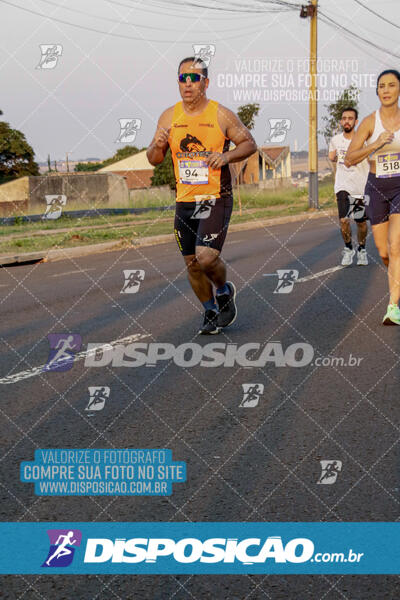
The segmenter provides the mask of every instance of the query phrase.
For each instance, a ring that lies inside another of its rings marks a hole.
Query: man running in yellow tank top
[[[400,109],[398,105],[400,94],[400,73],[394,69],[384,70],[378,77],[376,92],[380,101],[380,108],[365,118],[358,129],[347,151],[344,164],[348,167],[355,165],[368,157],[370,169],[365,189],[365,197],[369,197],[369,203],[366,208],[368,217],[371,223],[375,243],[383,262],[388,268],[388,278],[390,298],[387,311],[382,321],[383,325],[400,325],[400,310],[399,306],[400,292]]]
[[[156,132],[147,152],[148,161],[153,165],[162,164],[169,145],[171,151],[176,181],[176,208],[174,230],[177,243],[186,263],[189,281],[193,290],[205,309],[204,323],[199,330],[199,334],[216,334],[234,322],[237,315],[235,285],[226,279],[226,267],[220,256],[227,232],[233,204],[229,163],[241,161],[255,152],[257,147],[250,133],[233,112],[215,101],[207,99],[206,92],[209,84],[208,70],[205,64],[194,57],[182,59],[178,69],[179,90],[182,100],[162,113],[159,119]],[[235,149],[229,150],[230,140],[235,144]]]

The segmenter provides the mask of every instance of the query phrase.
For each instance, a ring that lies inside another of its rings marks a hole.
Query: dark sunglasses
[[[179,75],[178,80],[179,78],[179,82],[183,83],[186,82],[188,77],[189,77],[192,83],[201,81],[201,78],[205,78],[205,76],[201,74],[195,73],[184,73]]]

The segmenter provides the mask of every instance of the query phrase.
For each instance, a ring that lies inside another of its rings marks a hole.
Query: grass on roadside
[[[23,252],[33,252],[47,249],[80,246],[110,241],[129,243],[136,238],[172,233],[173,210],[164,212],[153,211],[139,215],[110,215],[73,219],[64,215],[57,220],[34,223],[22,223],[17,225],[0,227],[0,254]],[[273,217],[294,215],[308,210],[308,194],[307,189],[290,188],[277,191],[264,190],[256,191],[241,190],[242,215],[239,214],[238,194],[234,193],[234,209],[231,222],[238,223]],[[329,208],[335,205],[332,184],[320,184],[320,208]],[[47,231],[46,235],[35,235],[41,231]],[[64,228],[67,231],[56,231]]]
[[[121,224],[125,223],[131,226],[134,223],[142,221],[148,221],[168,218],[173,214],[173,210],[169,211],[151,211],[138,215],[126,214],[128,215],[101,215],[90,217],[78,218],[72,218],[67,215],[62,215],[58,220],[45,220],[38,222],[23,222],[13,225],[6,225],[0,226],[0,237],[14,234],[23,233],[22,234],[40,231],[49,231],[57,229],[69,229],[73,230],[95,226],[101,226],[108,227],[117,224]]]

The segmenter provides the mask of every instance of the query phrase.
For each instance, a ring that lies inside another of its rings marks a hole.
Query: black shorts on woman
[[[374,173],[370,172],[367,181],[365,189],[364,201],[366,205],[366,210],[367,216],[372,225],[377,225],[388,221],[390,214],[400,214],[400,176],[396,175],[389,177],[377,177]]]

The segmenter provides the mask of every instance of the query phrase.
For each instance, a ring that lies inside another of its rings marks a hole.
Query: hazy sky
[[[309,19],[299,19],[299,10],[277,13],[227,12],[185,5],[184,1],[137,0],[9,0],[14,6],[0,0],[1,21],[0,58],[2,119],[23,132],[35,151],[37,161],[45,161],[49,152],[53,159],[63,159],[68,151],[71,160],[93,156],[107,158],[124,144],[116,143],[119,133],[119,118],[137,118],[143,121],[134,143],[139,146],[148,146],[161,111],[179,100],[176,78],[176,67],[181,58],[193,54],[192,44],[210,44],[216,47],[210,63],[210,84],[208,96],[236,110],[240,104],[258,101],[261,107],[254,132],[258,145],[268,142],[270,118],[290,119],[292,125],[285,141],[293,150],[296,139],[299,150],[308,148],[308,101],[298,96],[305,91],[309,45]],[[399,66],[399,60],[360,41],[352,41],[347,34],[325,24],[321,15],[318,26],[318,53],[321,60],[320,74],[319,128],[323,125],[324,106],[341,89],[353,81],[362,89],[359,106],[362,117],[378,107],[374,88],[376,74],[385,68]],[[396,28],[371,14],[354,0],[320,0],[320,10],[345,27],[400,56],[400,45]],[[368,6],[390,20],[393,14],[395,22],[400,26],[396,0],[361,0]],[[62,52],[52,69],[37,68],[41,59],[40,44],[62,45]],[[223,4],[243,10],[256,6],[256,0],[237,2]],[[88,31],[52,20],[56,18],[100,31]],[[198,0],[197,4],[215,5],[212,0]],[[42,14],[32,14],[16,6]]]

